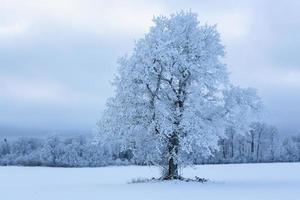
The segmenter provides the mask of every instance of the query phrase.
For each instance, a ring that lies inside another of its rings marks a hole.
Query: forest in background
[[[96,141],[89,137],[83,136],[66,138],[56,135],[46,138],[22,138],[10,140],[5,139],[0,142],[0,165],[5,166],[9,165],[30,166],[72,167],[96,167],[114,165],[153,165],[147,161],[149,156],[160,158],[155,152],[146,147],[137,149],[126,149],[112,139],[111,142],[103,141],[99,137]],[[296,162],[300,161],[300,134],[291,136],[283,137],[278,133],[276,127],[257,122],[252,124],[249,132],[244,134],[237,133],[233,130],[227,129],[225,138],[219,140],[219,149],[209,156],[203,156],[200,149],[192,154],[184,155],[194,164],[214,164],[237,163],[281,162]]]

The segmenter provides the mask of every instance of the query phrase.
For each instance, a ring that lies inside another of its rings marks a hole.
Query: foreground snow
[[[202,184],[198,183],[172,182],[150,183],[128,184],[132,179],[139,178],[149,178],[159,175],[159,169],[152,167],[141,167],[137,166],[121,167],[85,168],[57,168],[35,167],[0,167],[0,199],[11,200],[68,200],[101,199],[120,199],[124,200],[128,199],[132,200],[137,199],[143,200],[150,199],[162,199],[166,200],[171,199],[198,199],[247,200],[269,200],[297,200],[300,196],[300,163],[281,163],[279,164],[245,164],[223,165],[211,165],[199,166],[183,170],[184,176],[189,177],[199,176],[209,178],[212,182]]]

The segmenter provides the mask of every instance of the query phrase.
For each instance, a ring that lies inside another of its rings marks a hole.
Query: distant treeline
[[[131,149],[122,148],[120,145],[106,141],[105,143],[95,142],[83,136],[72,138],[65,138],[57,136],[52,136],[46,139],[28,138],[21,138],[14,140],[10,140],[5,139],[0,142],[0,165],[42,166],[61,167],[94,167],[112,165],[125,165],[132,164],[141,165],[152,164],[145,162],[147,156],[156,157],[146,145],[142,152],[137,152]],[[300,161],[300,135],[285,137],[286,138],[279,137],[278,132],[276,128],[262,123],[253,123],[248,134],[237,134],[234,130],[228,129],[226,132],[226,138],[219,140],[219,150],[214,152],[212,156],[203,157],[200,152],[195,152],[191,155],[185,155],[193,160],[193,164],[200,164],[215,163],[219,164],[226,163],[243,163],[266,162],[293,162]]]

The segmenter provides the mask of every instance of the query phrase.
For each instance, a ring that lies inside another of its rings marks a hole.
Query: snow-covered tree
[[[244,134],[240,134],[235,130],[231,128],[226,129],[226,137],[220,140],[220,150],[215,153],[215,157],[211,160],[217,163],[221,163],[244,162],[272,162],[279,159],[280,148],[280,141],[278,135],[278,130],[273,126],[260,122],[254,122],[250,124],[250,129]]]
[[[264,123],[258,122],[256,122],[251,124],[251,128],[248,141],[249,141],[250,147],[250,151],[249,160],[252,160],[257,162],[274,160],[275,158],[275,154],[278,150],[278,136],[277,129],[273,126],[268,125]]]
[[[7,140],[7,139],[2,140],[4,141],[0,141],[0,157],[10,153],[10,145]]]
[[[45,143],[41,151],[41,156],[42,162],[49,166],[62,166],[61,162],[60,162],[63,155],[64,149],[63,142],[62,144],[61,138],[60,138],[56,135],[54,135],[46,139]]]
[[[288,137],[283,138],[281,148],[281,161],[287,161],[291,162],[300,161],[300,134],[296,134]]]
[[[192,153],[200,149],[202,154],[210,155],[214,149],[218,149],[218,139],[224,135],[224,130],[229,126],[237,130],[247,127],[249,119],[252,113],[259,111],[261,106],[260,101],[253,90],[234,87],[229,82],[226,67],[220,60],[224,53],[224,48],[220,42],[219,34],[214,26],[200,25],[196,14],[182,11],[169,17],[159,16],[154,19],[154,25],[148,34],[137,42],[132,55],[121,59],[119,63],[119,73],[115,80],[116,95],[108,101],[106,110],[99,124],[102,133],[108,137],[120,138],[117,142],[122,146],[137,151],[136,147],[145,148],[152,154],[158,154],[160,158],[157,164],[163,167],[163,179],[175,179],[179,177],[179,167],[189,163],[184,154]],[[139,146],[138,142],[146,142]]]

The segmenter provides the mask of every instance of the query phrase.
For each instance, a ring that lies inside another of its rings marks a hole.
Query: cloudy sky
[[[251,1],[177,0],[122,1],[108,0],[0,0],[0,135],[9,136],[13,134],[26,135],[35,132],[41,134],[52,132],[65,132],[69,131],[88,132],[95,128],[95,124],[103,109],[107,98],[113,94],[113,89],[110,84],[116,72],[116,59],[132,50],[135,40],[143,36],[152,24],[153,15],[168,15],[181,9],[190,9],[194,12],[198,13],[201,23],[217,24],[227,53],[224,60],[228,65],[232,82],[245,87],[256,87],[266,106],[266,122],[276,125],[283,134],[300,132],[300,58],[299,54],[300,44],[300,2],[295,0],[281,1],[274,1],[255,0]]]

